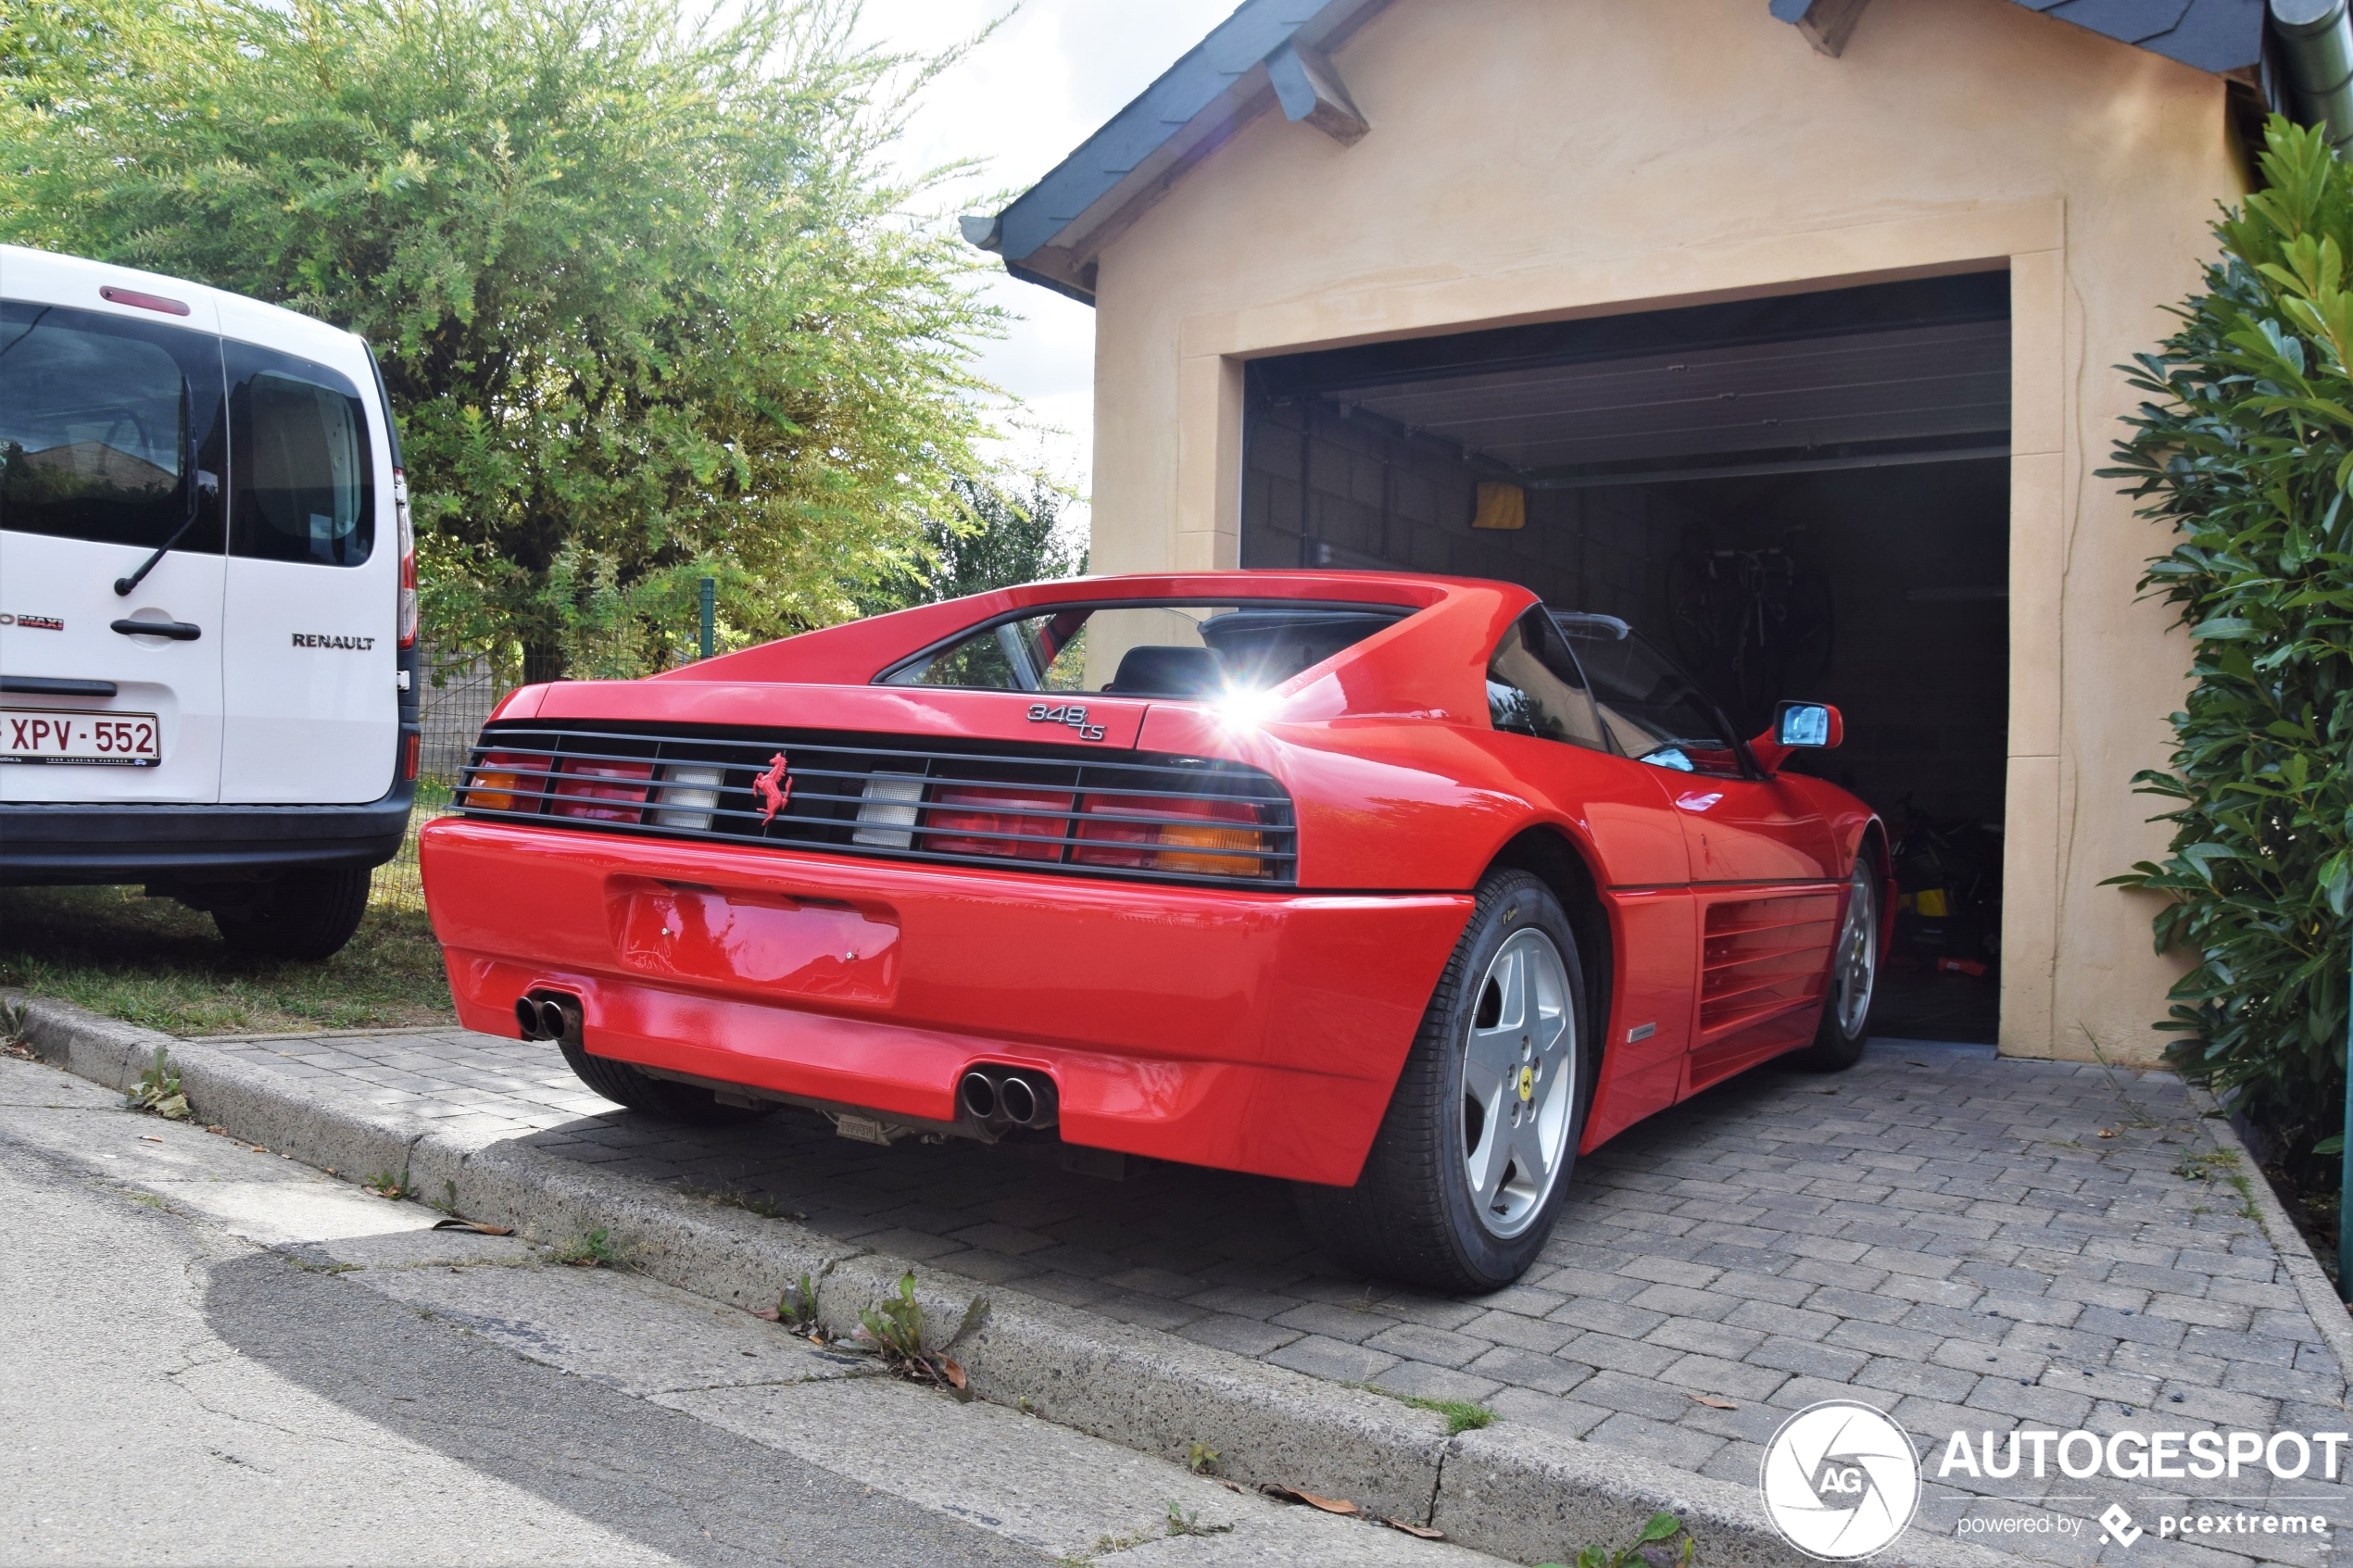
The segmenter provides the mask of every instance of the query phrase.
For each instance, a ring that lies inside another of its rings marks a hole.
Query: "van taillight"
[[[1270,874],[1270,863],[1259,857],[1267,847],[1256,808],[1248,803],[1210,798],[1179,799],[1101,795],[1084,796],[1072,859],[1078,864],[1225,877],[1257,877]],[[1151,822],[1151,818],[1187,820]]]
[[[413,732],[405,737],[402,777],[404,781],[414,781],[419,777],[421,754],[421,736]]]
[[[397,608],[398,648],[407,649],[415,646],[419,627],[419,601],[415,548],[405,471],[395,468],[391,483],[399,559],[399,577]]]

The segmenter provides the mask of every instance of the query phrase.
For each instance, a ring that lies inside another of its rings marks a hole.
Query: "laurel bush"
[[[2345,272],[2353,246],[2353,171],[2329,153],[2322,133],[2273,119],[2259,162],[2265,185],[2214,225],[2223,254],[2205,269],[2204,289],[2176,309],[2182,328],[2133,367],[2133,384],[2147,395],[2105,475],[2126,479],[2147,516],[2172,527],[2171,547],[2151,560],[2141,586],[2175,605],[2195,649],[2185,708],[2171,717],[2176,743],[2169,770],[2139,773],[2137,787],[2166,801],[2173,834],[2168,855],[2113,881],[2169,896],[2155,920],[2157,947],[2197,959],[2170,995],[2171,1058],[2279,1135],[2291,1160],[2333,1152],[2342,1116],[2353,863],[2353,294]]]

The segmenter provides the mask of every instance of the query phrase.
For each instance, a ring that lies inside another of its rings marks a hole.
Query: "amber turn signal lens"
[[[1165,824],[1160,828],[1155,869],[1176,872],[1239,877],[1256,877],[1267,874],[1266,862],[1252,854],[1241,854],[1235,851],[1259,852],[1265,848],[1264,834],[1243,828]],[[1184,848],[1227,853],[1184,853]]]
[[[480,769],[463,789],[462,809],[504,812],[534,810],[545,782],[545,764],[516,755],[493,752],[484,758]]]
[[[465,805],[473,809],[497,811],[511,811],[518,809],[515,795],[520,786],[518,775],[506,771],[485,771],[476,775],[474,782],[467,790]]]

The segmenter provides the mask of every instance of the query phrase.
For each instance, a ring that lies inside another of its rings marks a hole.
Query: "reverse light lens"
[[[653,773],[652,763],[564,759],[555,782],[550,811],[555,816],[633,824],[641,823]]]
[[[493,752],[486,756],[463,790],[462,808],[493,811],[533,811],[544,784],[546,761],[512,754]]]
[[[1062,815],[1030,815],[1034,812],[1065,813],[1072,808],[1071,794],[944,785],[937,790],[925,821],[926,847],[946,854],[1005,857],[1031,860],[1060,860],[1067,821]]]
[[[1222,877],[1264,877],[1271,874],[1270,863],[1261,857],[1267,847],[1255,808],[1246,803],[1211,799],[1174,799],[1114,796],[1083,797],[1074,860],[1080,864]],[[1157,822],[1125,819],[1196,818],[1198,822]]]
[[[852,843],[872,847],[900,849],[911,848],[925,785],[923,775],[876,773],[870,776],[863,786]]]
[[[724,774],[721,767],[699,765],[669,765],[661,769],[662,786],[655,797],[659,809],[653,814],[654,825],[699,832],[711,830]]]

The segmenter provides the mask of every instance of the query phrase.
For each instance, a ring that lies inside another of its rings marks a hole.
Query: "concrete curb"
[[[911,1273],[920,1303],[982,1396],[1181,1464],[1195,1442],[1221,1450],[1220,1473],[1245,1485],[1274,1484],[1351,1499],[1373,1513],[1438,1526],[1454,1542],[1523,1562],[1569,1562],[1584,1543],[1626,1544],[1655,1512],[1675,1512],[1696,1540],[1698,1564],[1801,1568],[1809,1563],[1774,1531],[1755,1488],[1680,1472],[1638,1456],[1507,1424],[1450,1437],[1440,1415],[1383,1398],[841,1243],[787,1221],[768,1219],[565,1160],[512,1139],[476,1144],[436,1131],[425,1121],[366,1113],[199,1041],[185,1041],[45,999],[0,993],[0,1015],[44,1060],[114,1089],[128,1090],[163,1047],[198,1119],[307,1162],[350,1174],[403,1173],[409,1187],[471,1217],[511,1225],[533,1240],[564,1245],[600,1228],[629,1265],[680,1288],[749,1309],[767,1306],[805,1273],[816,1287],[818,1316],[839,1335]],[[2020,1561],[1989,1548],[1913,1531],[1874,1561],[1911,1568],[2002,1568]]]
[[[2202,1123],[2220,1147],[2237,1155],[2248,1178],[2246,1189],[2259,1223],[2283,1261],[2308,1312],[2319,1329],[2337,1366],[2341,1399],[2353,1386],[2353,1317],[2295,1222],[2277,1197],[2254,1153],[2215,1098],[2202,1086],[2186,1085],[2193,1104],[2204,1114]]]

